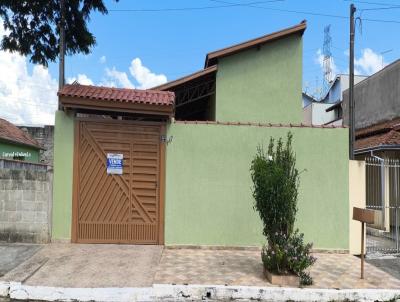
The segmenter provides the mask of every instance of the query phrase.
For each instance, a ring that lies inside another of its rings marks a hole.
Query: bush
[[[301,277],[302,284],[308,284],[312,283],[311,277],[305,272],[306,268],[313,264],[316,260],[310,254],[312,244],[304,244],[303,239],[304,236],[297,230],[294,231],[294,226],[297,209],[297,204],[299,181],[299,173],[296,167],[296,160],[295,155],[292,149],[292,135],[289,131],[285,146],[281,138],[277,141],[276,148],[274,139],[271,137],[267,152],[263,147],[258,147],[256,155],[252,162],[250,171],[253,182],[253,196],[255,200],[254,209],[258,211],[260,217],[263,223],[263,233],[266,237],[267,241],[267,245],[262,249],[262,260],[265,268],[271,272],[281,274],[287,274],[292,273]]]
[[[266,270],[279,274],[286,274],[293,273],[300,276],[301,284],[306,285],[312,284],[312,278],[305,270],[310,266],[316,262],[316,258],[310,255],[310,251],[312,247],[312,244],[304,244],[303,239],[304,235],[297,230],[286,239],[284,235],[280,237],[280,242],[272,246],[265,245],[262,250],[262,261]]]

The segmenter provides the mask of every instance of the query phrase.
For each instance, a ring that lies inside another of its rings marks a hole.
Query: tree
[[[47,66],[49,62],[55,62],[59,53],[60,28],[59,26],[61,18],[60,0],[0,0],[0,16],[3,20],[6,31],[6,35],[2,37],[0,48],[29,57],[32,63],[37,63]],[[96,43],[94,35],[88,30],[87,23],[90,19],[90,12],[97,11],[103,14],[109,13],[102,0],[65,0],[65,22],[64,20],[66,54],[72,54],[81,53],[88,54]]]

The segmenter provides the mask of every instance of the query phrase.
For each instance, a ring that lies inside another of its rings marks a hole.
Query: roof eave
[[[165,91],[188,82],[202,77],[203,76],[217,72],[218,68],[218,65],[214,65],[212,66],[204,69],[185,76],[177,79],[158,86],[151,88],[152,90],[156,90]]]
[[[278,31],[272,33],[261,37],[244,42],[231,46],[215,51],[211,52],[206,55],[205,68],[209,67],[216,64],[218,59],[227,56],[232,55],[247,49],[261,45],[267,43],[281,39],[293,34],[299,34],[303,35],[303,34],[306,29],[307,25],[304,19],[302,22],[294,26]]]
[[[353,152],[356,154],[361,154],[368,153],[372,151],[377,151],[394,150],[400,150],[400,145],[379,145],[377,146],[367,147],[365,148],[357,149]]]
[[[25,143],[15,140],[4,138],[2,137],[1,136],[0,141],[6,142],[10,144],[17,145],[21,145],[27,147],[33,148],[39,150],[45,150],[45,148],[41,147],[42,146],[26,143]]]
[[[64,108],[71,109],[79,109],[99,111],[118,112],[132,113],[136,113],[150,115],[169,116],[169,117],[173,116],[174,110],[174,104],[156,104],[140,103],[136,103],[113,101],[108,101],[93,99],[82,97],[78,97],[60,96],[59,99],[61,104]]]

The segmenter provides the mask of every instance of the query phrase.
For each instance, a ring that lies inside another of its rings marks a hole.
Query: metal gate
[[[366,207],[375,211],[375,224],[367,226],[367,253],[390,254],[396,254],[400,252],[400,243],[399,239],[400,233],[399,227],[400,223],[400,200],[399,196],[400,192],[400,161],[396,159],[383,159],[377,156],[366,158]]]
[[[160,141],[161,125],[138,124],[121,121],[79,121],[76,134],[74,190],[73,232],[73,241],[84,243],[125,243],[148,244],[162,244],[163,238],[162,220],[163,210],[160,201],[160,188],[163,182],[160,170],[163,166],[163,147]],[[109,155],[117,155],[122,158],[121,167],[117,174],[108,169]]]

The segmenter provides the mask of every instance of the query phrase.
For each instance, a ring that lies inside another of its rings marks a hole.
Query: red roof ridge
[[[98,85],[100,86],[94,85],[88,85],[80,84],[76,82],[73,83],[64,85],[58,92],[58,95],[62,94],[64,90],[69,89],[68,87],[77,87],[93,89],[111,90],[114,91],[124,91],[129,92],[133,91],[147,93],[151,94],[152,93],[156,93],[174,95],[174,92],[151,89],[144,89],[130,88],[110,87],[104,86]]]
[[[145,104],[158,105],[173,106],[175,102],[175,96],[174,92],[168,91],[137,89],[125,88],[109,87],[89,85],[73,84],[67,84],[56,93],[61,97],[84,98],[105,101],[112,101],[130,103]]]

